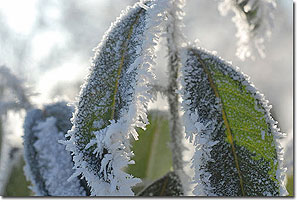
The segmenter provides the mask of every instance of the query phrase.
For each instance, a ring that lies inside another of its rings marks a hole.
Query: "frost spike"
[[[183,97],[184,119],[187,138],[195,144],[196,150],[192,162],[195,173],[193,180],[196,186],[193,192],[196,195],[219,196],[271,196],[286,195],[285,182],[284,176],[285,170],[282,165],[282,158],[281,147],[279,141],[282,135],[278,128],[269,111],[270,109],[264,97],[254,86],[249,80],[247,76],[237,70],[229,64],[210,53],[204,50],[195,48],[188,48],[182,51],[183,65],[181,81],[183,86],[181,92]]]
[[[124,172],[123,168],[130,164],[132,155],[130,141],[131,137],[138,138],[135,127],[144,128],[148,121],[146,115],[146,107],[151,98],[149,85],[154,78],[151,70],[153,62],[155,58],[155,49],[161,30],[161,24],[165,15],[165,11],[168,6],[168,0],[153,0],[151,1],[142,1],[127,9],[111,26],[104,36],[102,41],[96,49],[96,53],[91,65],[91,69],[86,81],[81,90],[79,100],[73,118],[73,125],[72,130],[68,132],[69,141],[65,142],[66,148],[73,153],[73,157],[75,164],[74,169],[76,170],[73,176],[81,174],[85,177],[91,189],[91,194],[96,196],[121,195],[133,195],[131,188],[141,181],[139,179]]]

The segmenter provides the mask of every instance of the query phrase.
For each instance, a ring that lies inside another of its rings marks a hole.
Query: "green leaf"
[[[194,48],[186,49],[183,71],[183,94],[185,115],[184,113],[187,137],[196,144],[196,151],[193,160],[193,166],[195,170],[195,175],[194,180],[197,185],[193,193],[200,195],[235,196],[277,196],[286,194],[284,177],[282,165],[282,154],[278,139],[282,136],[270,114],[270,109],[264,97],[254,86],[249,80],[247,76],[237,70],[229,64],[215,56],[203,50],[199,50]]]
[[[127,172],[145,181],[149,181],[150,182],[159,178],[160,178],[168,172],[169,172],[172,166],[172,156],[171,151],[168,145],[170,141],[170,137],[168,116],[167,112],[159,111],[150,111],[148,116],[150,124],[147,126],[145,131],[141,129],[137,130],[139,136],[139,140],[132,143],[132,150],[136,155],[131,159],[135,161],[135,165],[129,165]]]
[[[147,187],[138,194],[138,196],[143,196],[141,197],[150,196],[183,196],[183,190],[182,186],[180,182],[179,176],[174,172],[170,172],[168,173],[160,179],[156,181]]]
[[[148,121],[146,115],[146,106],[151,99],[149,83],[154,79],[151,69],[155,55],[155,49],[161,29],[160,25],[162,22],[167,1],[154,0],[152,1],[142,1],[127,9],[112,25],[97,48],[96,54],[91,65],[91,70],[81,91],[76,111],[73,118],[73,129],[67,133],[71,140],[66,143],[68,150],[73,152],[76,171],[75,175],[82,174],[86,179],[91,187],[92,195],[134,195],[130,188],[141,181],[124,172],[123,168],[132,163],[130,160],[133,154],[130,150],[130,140],[131,136],[138,140],[138,135],[134,127],[144,128]]]
[[[31,191],[27,188],[30,184],[26,179],[23,171],[24,163],[25,165],[23,158],[21,158],[14,166],[12,169],[11,174],[10,176],[4,192],[3,196],[14,197],[24,197],[32,195]]]
[[[294,179],[293,175],[288,175],[287,178],[287,190],[289,194],[288,196],[294,196]]]

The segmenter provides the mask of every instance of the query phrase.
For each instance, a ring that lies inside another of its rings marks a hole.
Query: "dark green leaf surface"
[[[280,159],[281,155],[276,140],[281,134],[277,128],[269,112],[269,108],[265,99],[248,80],[246,76],[236,70],[232,66],[215,56],[202,50],[194,49],[188,49],[186,55],[186,60],[184,64],[183,73],[184,88],[183,88],[185,115],[191,124],[191,126],[187,124],[187,133],[192,140],[192,133],[195,134],[195,144],[197,147],[193,162],[196,173],[195,180],[198,184],[194,192],[197,194],[207,195],[228,196],[273,196],[284,195],[285,191]]]
[[[178,175],[173,172],[170,172],[168,173],[160,179],[156,181],[147,187],[138,194],[138,196],[146,197],[151,196],[181,196],[183,195],[182,186],[180,182]]]

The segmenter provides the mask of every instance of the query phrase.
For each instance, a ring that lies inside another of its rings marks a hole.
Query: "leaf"
[[[168,173],[160,179],[156,181],[147,187],[137,195],[142,197],[149,196],[182,196],[183,194],[183,190],[182,186],[180,182],[179,176],[174,173],[176,172],[170,172]]]
[[[155,57],[155,47],[161,31],[161,26],[167,1],[163,0],[153,0],[138,3],[126,10],[109,29],[98,47],[91,66],[91,70],[84,85],[81,90],[78,104],[73,119],[73,126],[72,130],[68,132],[69,141],[65,143],[68,150],[73,152],[76,171],[73,176],[81,174],[85,177],[91,188],[92,195],[102,196],[105,195],[133,195],[131,187],[140,182],[140,180],[124,172],[123,168],[133,163],[130,159],[134,154],[130,151],[130,134],[137,140],[139,135],[135,132],[135,127],[145,128],[145,126],[148,122],[146,115],[146,106],[152,97],[149,93],[150,87],[147,85],[153,80],[153,76],[151,72],[151,66]]]
[[[24,197],[29,196],[31,195],[31,191],[28,188],[28,187],[30,183],[26,181],[26,179],[23,171],[24,163],[25,165],[23,158],[20,158],[20,159],[14,167],[12,168],[10,176],[4,192],[3,196],[10,197]]]
[[[141,129],[137,130],[140,137],[139,141],[134,141],[132,144],[132,150],[136,155],[132,158],[135,162],[135,165],[129,165],[127,172],[130,174],[142,179],[144,181],[152,181],[160,178],[168,172],[169,172],[172,166],[172,161],[171,157],[172,155],[171,151],[169,147],[170,137],[169,128],[168,113],[161,111],[150,111],[148,116],[150,125],[147,125],[145,132]]]
[[[73,164],[71,154],[64,149],[64,145],[59,144],[58,141],[65,140],[64,134],[71,128],[71,124],[70,120],[72,113],[72,108],[67,106],[65,102],[61,102],[50,105],[47,105],[43,110],[35,109],[28,111],[25,119],[24,130],[24,157],[26,164],[24,169],[27,179],[31,181],[32,185],[31,189],[36,195],[43,196],[82,196],[86,195],[84,188],[81,185],[80,179],[74,179],[71,181],[67,181],[73,172]]]
[[[289,194],[288,196],[294,196],[294,178],[293,174],[289,175],[287,177],[287,190]]]
[[[256,89],[247,76],[240,72],[229,64],[217,57],[201,49],[189,48],[184,53],[183,78],[182,76],[183,87],[182,91],[184,100],[183,104],[185,112],[184,116],[186,128],[187,138],[195,143],[196,151],[192,161],[195,172],[194,182],[197,184],[193,193],[197,195],[220,196],[277,196],[286,194],[284,175],[285,170],[282,167],[282,157],[281,148],[278,140],[282,135],[276,125],[270,114],[270,109],[263,95]]]

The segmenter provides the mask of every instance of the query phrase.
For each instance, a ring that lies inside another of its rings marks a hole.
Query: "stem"
[[[169,13],[169,23],[167,27],[167,31],[168,35],[167,40],[169,60],[168,63],[168,69],[169,73],[168,94],[167,94],[169,106],[170,114],[170,124],[171,144],[173,165],[174,171],[179,171],[183,170],[183,160],[182,153],[184,149],[182,145],[183,133],[181,121],[179,113],[179,97],[177,92],[178,88],[178,84],[177,82],[180,65],[180,61],[178,49],[177,45],[179,40],[176,33],[177,29],[177,19],[174,8]],[[175,4],[175,2],[172,3]]]

